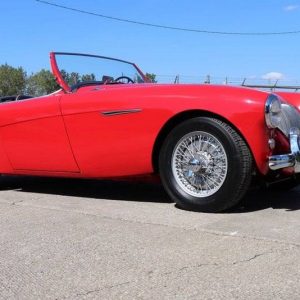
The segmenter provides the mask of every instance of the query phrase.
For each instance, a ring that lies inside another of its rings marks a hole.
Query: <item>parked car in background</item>
[[[230,208],[239,202],[245,194],[253,177],[258,178],[267,183],[280,183],[282,188],[288,188],[298,184],[298,175],[300,171],[299,133],[300,125],[300,96],[296,93],[270,93],[248,88],[217,85],[155,84],[148,82],[147,78],[135,64],[122,60],[94,55],[54,52],[50,56],[52,71],[61,89],[52,94],[42,97],[2,101],[0,105],[0,174],[11,174],[87,178],[117,178],[153,174],[159,176],[164,187],[171,198],[182,208],[207,212],[218,212]]]

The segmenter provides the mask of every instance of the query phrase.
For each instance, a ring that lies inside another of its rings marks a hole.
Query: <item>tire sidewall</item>
[[[239,150],[231,134],[227,131],[214,119],[203,117],[199,117],[186,121],[175,128],[167,137],[162,149],[159,159],[161,178],[166,189],[170,196],[181,206],[188,209],[196,210],[200,210],[204,209],[213,211],[220,210],[225,206],[228,199],[236,191],[233,191],[242,175],[242,163],[240,160]],[[201,131],[209,133],[217,139],[222,144],[227,156],[227,172],[226,177],[221,187],[213,194],[207,197],[195,197],[185,192],[178,184],[174,176],[172,169],[172,160],[174,149],[181,138],[187,134],[194,131]]]

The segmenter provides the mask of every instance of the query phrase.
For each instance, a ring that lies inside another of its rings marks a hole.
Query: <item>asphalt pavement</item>
[[[241,205],[228,212],[220,214],[208,214],[184,211],[174,205],[159,184],[150,183],[15,177],[4,177],[1,184],[0,199],[0,299],[276,299],[300,299],[300,187],[285,193],[250,191]]]

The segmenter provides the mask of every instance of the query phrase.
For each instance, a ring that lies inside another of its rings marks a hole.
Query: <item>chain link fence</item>
[[[175,75],[156,75],[156,79],[157,83],[168,83],[179,84],[177,83],[186,84],[214,84],[229,85],[251,87],[256,88],[260,88],[274,91],[275,90],[289,90],[300,91],[300,80],[284,79],[263,79],[255,77],[221,77],[209,75],[195,76],[197,75],[182,75],[179,74]]]

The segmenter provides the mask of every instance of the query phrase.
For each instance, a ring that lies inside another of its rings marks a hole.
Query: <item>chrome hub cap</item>
[[[211,134],[200,131],[196,131],[188,134],[181,138],[174,149],[172,157],[172,171],[175,179],[179,186],[188,194],[197,197],[207,197],[217,192],[223,184],[227,174],[228,167],[227,156],[225,150],[219,140]]]

